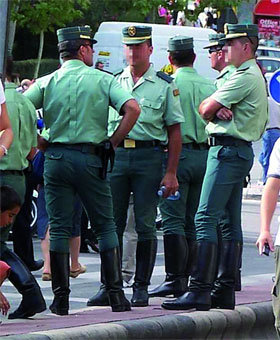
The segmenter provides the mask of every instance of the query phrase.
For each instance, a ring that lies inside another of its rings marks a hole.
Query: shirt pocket
[[[139,118],[139,122],[148,123],[159,123],[162,119],[162,115],[163,109],[162,109],[164,97],[159,97],[157,101],[144,98],[141,99],[139,103],[141,108],[141,112]]]

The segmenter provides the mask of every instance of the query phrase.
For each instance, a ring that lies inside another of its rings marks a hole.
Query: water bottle
[[[178,191],[176,191],[174,195],[171,195],[166,198],[169,200],[179,200],[180,198],[180,192]],[[166,189],[165,186],[161,186],[157,193],[159,197],[162,197],[165,190]]]

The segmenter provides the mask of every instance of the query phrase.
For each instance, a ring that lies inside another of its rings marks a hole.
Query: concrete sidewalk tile
[[[241,338],[241,337],[245,338],[245,339],[250,337],[250,335],[252,328],[253,328],[256,321],[256,315],[252,309],[248,306],[237,306],[235,310],[236,311],[239,313],[241,319],[241,323],[240,327],[237,332],[237,338]]]
[[[47,335],[49,340],[78,340],[82,339],[84,340],[88,339],[93,340],[108,340],[129,339],[128,334],[125,328],[121,325],[114,323],[109,323],[107,324],[97,324],[77,327],[61,329],[54,330],[50,330],[45,332],[35,332],[30,334],[35,335],[39,334],[37,336]]]
[[[270,325],[274,325],[274,317],[271,302],[264,302],[262,303],[254,304],[250,304],[250,308],[252,309],[256,316],[256,321],[254,326],[251,331],[251,337],[255,339],[277,339],[276,331],[275,330],[273,326]]]

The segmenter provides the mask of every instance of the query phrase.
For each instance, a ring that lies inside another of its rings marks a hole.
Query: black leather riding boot
[[[109,302],[111,306],[113,312],[119,312],[130,311],[131,307],[129,302],[126,298],[123,291],[122,286],[123,282],[122,278],[120,260],[120,250],[119,246],[114,248],[100,252],[101,259],[101,263],[104,273],[104,277],[106,286],[106,290],[108,294],[109,298]]]
[[[241,283],[241,274],[242,262],[242,258],[243,246],[241,243],[241,248],[239,256],[238,265],[238,269],[236,274],[235,287],[235,291],[241,291],[242,288]]]
[[[234,309],[235,305],[235,282],[238,269],[241,249],[241,243],[234,241],[222,241],[221,246],[221,255],[219,263],[218,272],[217,278],[214,283],[214,286],[211,293],[211,307],[214,308],[230,309]]]
[[[101,271],[101,284],[98,292],[87,301],[87,306],[108,306],[110,305],[108,293],[106,289],[105,279],[104,275],[104,271],[101,264],[100,273]],[[119,244],[121,259],[122,257],[122,251],[123,247],[122,236],[118,235]]]
[[[187,281],[189,281],[189,279],[194,271],[197,259],[197,242],[198,241],[187,238],[188,250],[188,256],[186,264],[185,272],[186,272]],[[187,289],[188,291],[188,286]]]
[[[37,313],[43,312],[46,308],[46,304],[41,292],[40,288],[37,282],[27,267],[19,257],[14,253],[8,249],[4,251],[1,257],[1,260],[5,261],[11,268],[9,279],[14,286],[22,296],[22,300],[18,308],[14,312],[9,314],[9,319],[26,318],[31,317]]]
[[[103,267],[101,265],[101,284],[98,292],[87,301],[87,306],[108,306],[110,305],[108,293],[106,289],[104,273]]]
[[[54,251],[50,251],[50,259],[52,278],[52,288],[54,295],[54,299],[52,303],[49,307],[52,313],[59,315],[68,315],[69,305],[69,296],[70,292],[69,285],[69,253],[59,253]]]
[[[132,306],[137,307],[141,307],[148,306],[148,300],[149,298],[147,289],[149,285],[155,262],[157,249],[157,239],[152,240],[138,241],[137,245],[136,256],[136,270],[135,277],[133,285],[133,295],[131,300]]]
[[[149,297],[165,297],[171,295],[175,297],[180,296],[186,292],[187,288],[187,282],[186,271],[185,269],[188,257],[188,245],[185,236],[176,234],[170,235],[164,235],[164,245],[165,263],[166,277],[164,282],[157,287],[152,290],[148,291]]]
[[[168,300],[163,302],[162,307],[166,309],[179,310],[186,310],[194,308],[198,310],[209,310],[211,307],[211,299],[210,294],[213,282],[215,275],[216,261],[217,251],[217,245],[214,243],[206,241],[197,241],[197,259],[195,267],[192,275],[190,279],[189,291],[180,297],[174,300]]]

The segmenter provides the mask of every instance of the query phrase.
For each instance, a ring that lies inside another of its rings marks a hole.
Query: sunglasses
[[[222,50],[222,48],[215,48],[213,49],[209,49],[208,52],[210,54],[214,53],[212,52],[217,52]]]

